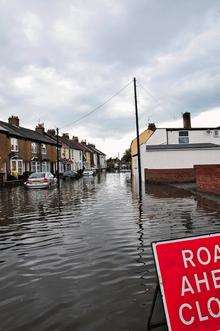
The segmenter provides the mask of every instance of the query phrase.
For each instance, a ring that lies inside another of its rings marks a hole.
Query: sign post
[[[211,234],[207,235],[187,238],[168,241],[158,242],[152,244],[161,293],[168,327],[168,331],[207,331],[220,331],[220,234]]]

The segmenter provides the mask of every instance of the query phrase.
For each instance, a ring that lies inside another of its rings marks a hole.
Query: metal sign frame
[[[215,237],[220,236],[220,232],[217,232],[213,233],[197,235],[181,238],[166,240],[156,241],[151,243],[151,248],[152,246],[154,260],[155,262],[158,281],[157,286],[155,290],[154,296],[150,313],[148,320],[148,326],[149,330],[153,329],[154,328],[165,324],[166,323],[152,324],[151,323],[151,322],[155,305],[156,301],[157,293],[160,290],[162,297],[163,306],[167,324],[168,328],[169,331],[173,331],[171,327],[169,314],[165,295],[164,290],[161,272],[156,249],[157,245],[167,244],[171,243],[187,241],[191,241],[204,238]]]

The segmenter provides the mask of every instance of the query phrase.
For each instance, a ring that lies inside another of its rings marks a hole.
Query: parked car
[[[63,179],[69,179],[67,178],[72,179],[73,179],[77,177],[77,172],[76,171],[68,170],[64,172],[62,176],[63,176]]]
[[[57,180],[52,173],[48,172],[37,172],[33,173],[29,176],[27,181],[24,184],[26,188],[48,188],[56,185],[57,181]]]

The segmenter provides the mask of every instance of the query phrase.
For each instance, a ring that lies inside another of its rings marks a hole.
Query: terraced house
[[[56,141],[45,134],[44,125],[39,123],[34,131],[20,126],[19,118],[16,116],[10,116],[7,122],[0,121],[0,175],[1,181],[5,180],[11,175],[18,178],[26,172],[32,172],[47,171],[56,172]]]
[[[78,172],[83,171],[83,149],[81,145],[78,141],[78,137],[74,137],[70,138],[68,133],[64,133],[63,135],[58,137],[58,140],[61,146],[60,150],[59,161],[59,171],[61,174],[68,170],[73,170]],[[47,131],[47,135],[52,138],[57,139],[56,136],[55,130],[51,129]]]

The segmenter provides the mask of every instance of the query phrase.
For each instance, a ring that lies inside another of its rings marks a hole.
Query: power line
[[[61,129],[72,126],[73,125],[77,123],[83,119],[89,116],[94,113],[105,105],[109,102],[115,97],[118,95],[130,85],[133,81],[131,80],[124,86],[120,89],[114,94],[104,101],[104,102],[97,106],[93,109],[87,113],[83,115],[71,123],[67,125],[60,128]]]
[[[147,92],[147,94],[151,96],[154,101],[156,101],[158,105],[164,108],[162,104],[161,105],[161,100],[163,100],[166,95],[165,95],[161,98],[160,96],[159,98],[154,95],[149,89],[145,87],[140,83],[137,84],[146,92]],[[169,95],[167,101],[167,102],[172,104],[173,103],[175,105],[179,107],[181,104],[181,102],[173,99],[169,98]]]
[[[146,93],[147,91],[147,93],[158,105],[162,107],[161,102],[157,97],[155,97],[151,91],[145,87],[144,88],[142,84],[138,82],[138,86],[140,86]]]

